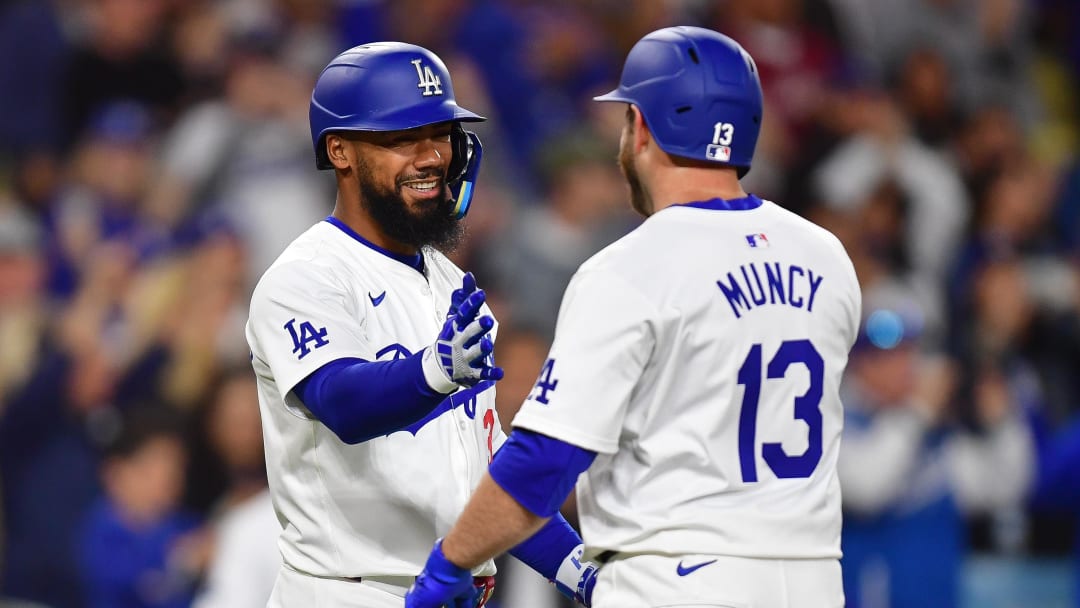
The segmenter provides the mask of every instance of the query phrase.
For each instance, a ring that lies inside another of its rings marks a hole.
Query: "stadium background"
[[[711,26],[739,40],[755,57],[764,82],[766,113],[755,163],[743,186],[829,227],[843,240],[858,269],[868,311],[888,313],[886,337],[869,330],[852,360],[896,390],[888,413],[914,407],[935,422],[916,450],[931,461],[952,438],[984,439],[1001,419],[1021,420],[1036,441],[1001,466],[1018,470],[1022,491],[994,496],[995,479],[899,477],[877,506],[849,505],[848,519],[871,521],[879,532],[863,550],[899,551],[912,566],[941,553],[941,571],[958,592],[940,605],[1076,607],[1075,519],[1080,498],[1080,163],[1077,158],[1080,69],[1080,4],[1065,0],[0,0],[0,597],[52,606],[107,606],[90,590],[127,580],[135,606],[187,606],[206,583],[206,568],[221,552],[219,525],[247,521],[253,548],[268,529],[256,398],[242,329],[252,283],[287,242],[332,209],[333,176],[314,171],[306,116],[311,84],[325,61],[347,46],[386,38],[418,43],[441,54],[451,69],[459,102],[492,119],[477,128],[485,144],[485,162],[464,245],[454,258],[476,273],[502,323],[496,355],[508,373],[498,393],[504,423],[527,393],[546,353],[562,291],[579,262],[636,225],[614,160],[623,109],[588,101],[616,82],[622,58],[640,35],[673,23]],[[502,607],[554,606],[551,594],[508,563],[497,598]],[[956,507],[954,482],[991,497],[972,508]],[[906,517],[939,499],[958,517]]]

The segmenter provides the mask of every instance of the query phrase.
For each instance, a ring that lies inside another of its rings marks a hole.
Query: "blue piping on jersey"
[[[360,235],[339,219],[333,216],[327,216],[324,221],[330,223],[355,240],[377,252],[411,267],[419,271],[423,271],[424,262],[423,255],[419,253],[412,255],[404,255],[395,253],[379,246],[371,242]]]
[[[409,432],[415,436],[420,429],[440,416],[458,407],[465,406],[465,412],[469,418],[475,418],[476,401],[479,394],[493,387],[496,383],[489,381],[485,381],[467,389],[460,390],[450,395],[428,413],[425,417],[410,425],[401,429]]]
[[[697,201],[672,205],[675,206],[688,207],[711,210],[738,211],[755,209],[761,206],[763,203],[762,199],[752,194],[745,197],[727,200],[720,198],[715,198],[704,201]]]

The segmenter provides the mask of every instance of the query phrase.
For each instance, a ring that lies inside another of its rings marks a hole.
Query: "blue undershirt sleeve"
[[[593,463],[596,453],[538,433],[516,428],[495,455],[488,472],[497,484],[529,511],[541,517],[550,517],[557,512],[573,488],[579,475]]]
[[[423,352],[401,359],[371,362],[356,358],[344,358],[327,363],[298,383],[293,391],[313,414],[345,443],[355,444],[399,430],[421,419],[449,396],[431,388],[425,379],[421,364]]]
[[[577,533],[558,512],[580,475],[593,463],[596,453],[532,431],[516,428],[496,454],[489,468],[489,473],[497,484],[525,508],[536,515],[551,518],[538,532],[509,551],[514,556],[550,580],[554,580],[562,562],[582,541]]]
[[[576,547],[582,543],[581,538],[560,513],[556,513],[538,532],[510,550],[510,554],[529,566],[549,580],[554,581],[560,566],[566,558]]]

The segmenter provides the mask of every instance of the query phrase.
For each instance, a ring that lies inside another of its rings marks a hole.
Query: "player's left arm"
[[[554,582],[562,593],[588,606],[596,573],[595,565],[580,560],[584,548],[578,535],[557,512],[581,474],[590,466],[597,453],[538,433],[519,429],[512,433],[504,446],[496,454],[488,473],[481,482],[462,515],[448,535],[436,544],[426,566],[406,599],[406,607],[441,606],[443,602],[470,593],[471,569],[495,556],[508,551]]]
[[[469,569],[506,550],[527,552],[551,531],[545,527],[565,500],[581,472],[587,470],[597,453],[615,453],[630,397],[647,364],[655,342],[653,327],[658,312],[636,287],[602,264],[586,264],[572,279],[563,300],[552,349],[537,386],[543,388],[535,397],[531,395],[514,418],[515,429],[495,456],[491,466],[457,522],[445,538],[437,542],[424,569],[406,598],[407,608],[438,607],[469,592]],[[581,599],[587,606],[596,571],[577,567],[577,555],[564,555],[563,561],[581,575],[577,582],[563,583],[561,572],[554,578],[567,588],[582,590]],[[550,570],[551,566],[541,565],[537,570]],[[554,372],[556,360],[560,362],[559,372]]]

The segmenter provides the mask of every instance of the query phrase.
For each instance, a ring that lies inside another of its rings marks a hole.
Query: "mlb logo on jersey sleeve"
[[[757,233],[755,234],[749,234],[745,236],[748,245],[752,248],[766,248],[770,246],[768,239],[764,233]]]

